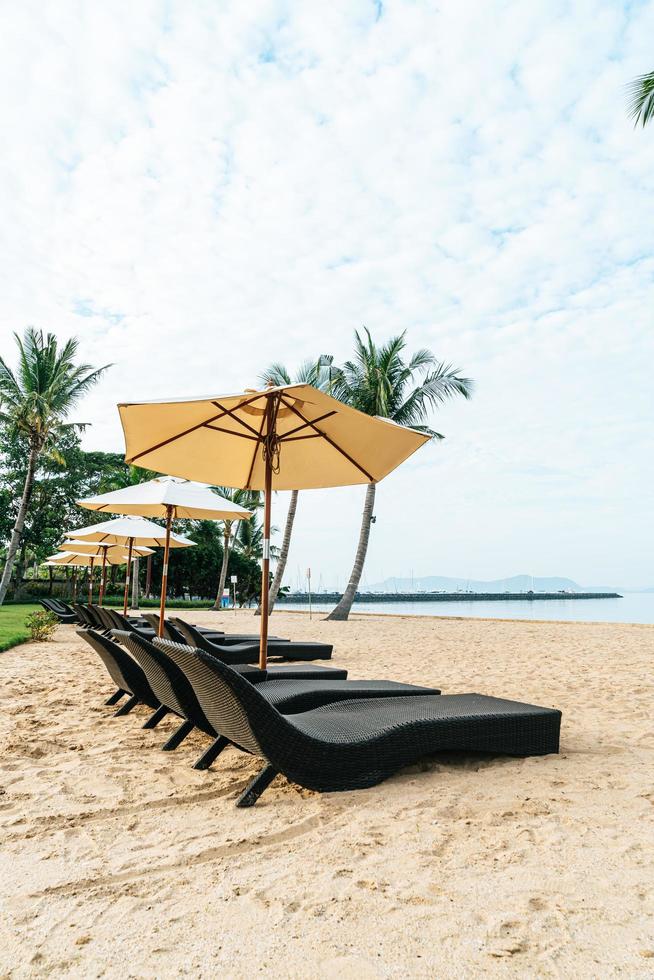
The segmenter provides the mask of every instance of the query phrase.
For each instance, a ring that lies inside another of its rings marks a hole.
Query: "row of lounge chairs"
[[[259,637],[255,634],[226,634],[220,631],[194,626],[177,617],[164,620],[164,635],[166,639],[198,646],[221,657],[230,663],[257,663],[259,659]],[[42,604],[57,614],[62,622],[74,623],[110,636],[113,630],[130,631],[152,641],[159,632],[159,615],[145,613],[139,617],[127,617],[112,607],[93,604],[85,605],[76,603],[61,612],[47,605],[45,600],[41,600]],[[268,639],[268,657],[272,660],[310,661],[331,659],[333,648],[330,644],[311,642],[298,642],[283,638],[272,636]]]
[[[263,769],[237,800],[237,806],[252,806],[278,772],[305,788],[321,791],[346,790],[373,786],[402,768],[438,751],[468,751],[525,756],[558,752],[561,713],[556,710],[477,694],[441,695],[438,689],[385,681],[349,681],[346,671],[313,665],[271,665],[265,672],[246,663],[225,662],[235,650],[205,637],[202,632],[183,623],[186,642],[147,636],[133,629],[105,631],[86,629],[79,632],[100,656],[117,688],[106,704],[115,705],[127,698],[114,714],[126,715],[140,702],[154,711],[143,727],[152,729],[170,712],[182,720],[179,727],[162,747],[168,751],[176,749],[194,728],[206,733],[212,741],[193,766],[206,770],[228,745],[263,758]]]

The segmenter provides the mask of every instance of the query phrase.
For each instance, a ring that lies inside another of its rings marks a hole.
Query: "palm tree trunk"
[[[376,485],[371,483],[367,488],[358,545],[352,572],[347,586],[338,604],[326,618],[328,620],[337,620],[342,621],[347,620],[356,594],[363,570],[367,552],[375,498]]]
[[[28,459],[28,463],[21,503],[18,512],[10,541],[7,557],[0,584],[0,607],[3,603],[9,587],[15,560],[20,544],[27,512],[32,493],[34,478],[38,456],[37,448],[31,448]]]
[[[292,533],[297,506],[299,491],[293,490],[291,494],[290,502],[285,524],[284,535],[281,548],[269,594],[269,614],[272,613],[279,590],[281,586],[286,567]],[[255,615],[261,615],[261,610],[259,605],[255,611]]]
[[[221,602],[225,585],[230,551],[231,528],[231,524],[226,524],[224,533],[223,554],[216,598],[212,609],[217,610],[221,610]]]

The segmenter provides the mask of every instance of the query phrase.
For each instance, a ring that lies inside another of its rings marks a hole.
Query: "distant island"
[[[582,586],[570,578],[562,577],[537,577],[523,574],[506,578],[487,581],[443,576],[432,576],[409,578],[392,577],[367,587],[366,592],[378,593],[455,592],[504,593],[548,592],[603,593],[613,593],[617,591],[615,587],[602,585]]]

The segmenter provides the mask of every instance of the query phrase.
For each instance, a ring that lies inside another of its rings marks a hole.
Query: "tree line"
[[[77,499],[147,480],[156,474],[127,465],[119,454],[83,451],[80,438],[85,425],[68,421],[73,409],[109,368],[76,363],[78,341],[70,338],[60,349],[56,336],[29,327],[22,337],[15,335],[18,353],[16,370],[0,357],[0,542],[5,542],[3,571],[0,581],[0,606],[12,585],[19,590],[29,566],[43,562],[56,549],[63,534],[81,522]],[[259,375],[262,384],[308,383],[369,415],[378,416],[421,430],[437,441],[444,437],[429,425],[431,413],[451,397],[470,398],[474,382],[424,348],[407,357],[405,332],[378,346],[366,328],[355,333],[353,356],[338,367],[327,354],[305,362],[293,375],[283,363],[275,362]],[[177,551],[169,570],[169,594],[215,595],[218,606],[228,575],[237,574],[241,600],[258,600],[262,535],[259,493],[221,487],[219,493],[255,512],[250,522],[188,522],[184,529],[198,546]],[[328,619],[347,619],[362,576],[374,514],[376,484],[367,486],[351,575],[342,597]],[[270,597],[271,612],[282,588],[300,492],[292,491],[281,546],[272,556],[277,559]],[[160,580],[161,555],[157,550],[149,562],[152,582]],[[91,513],[85,523],[105,518]]]

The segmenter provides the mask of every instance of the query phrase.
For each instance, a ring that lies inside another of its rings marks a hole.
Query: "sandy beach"
[[[253,810],[236,810],[233,800],[261,764],[230,747],[207,773],[189,767],[208,740],[194,733],[174,754],[159,749],[176,722],[166,719],[156,731],[142,731],[146,708],[116,720],[102,701],[113,690],[102,664],[71,627],[60,627],[53,642],[23,645],[0,655],[0,907],[0,977],[335,977],[342,978],[522,976],[584,977],[654,977],[654,627],[359,616],[346,623],[329,623],[298,614],[274,613],[273,630],[279,635],[330,640],[335,646],[334,663],[348,667],[352,678],[387,678],[441,686],[444,693],[475,691],[560,708],[563,712],[561,755],[535,758],[434,757],[370,790],[320,796],[277,779]],[[257,629],[252,613],[194,614],[195,621],[241,631]]]

